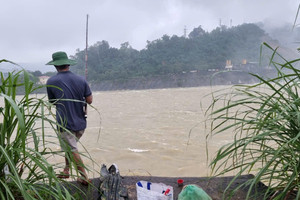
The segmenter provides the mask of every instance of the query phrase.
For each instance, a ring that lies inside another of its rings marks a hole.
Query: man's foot
[[[89,179],[82,176],[77,178],[77,182],[81,184],[86,186],[92,183],[93,182]]]
[[[59,172],[61,173],[57,175],[57,178],[64,179],[66,179],[70,177],[69,173],[69,169],[67,168],[63,168],[65,169],[61,172]]]

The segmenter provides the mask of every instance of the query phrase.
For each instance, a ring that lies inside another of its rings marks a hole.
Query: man
[[[76,64],[76,61],[69,59],[65,52],[57,52],[52,54],[52,60],[45,65],[54,65],[58,73],[47,81],[47,93],[50,102],[56,104],[56,119],[59,125],[58,129],[59,131],[62,149],[65,150],[65,167],[62,173],[58,174],[58,178],[69,178],[70,163],[69,159],[71,159],[75,164],[81,176],[76,180],[85,185],[86,185],[90,182],[81,158],[79,152],[78,154],[77,142],[83,134],[86,127],[86,118],[84,109],[85,105],[84,101],[89,104],[91,104],[93,99],[91,90],[87,82],[81,77],[72,73],[69,69],[69,66]],[[66,151],[68,147],[71,151]],[[71,154],[66,153],[71,152]]]

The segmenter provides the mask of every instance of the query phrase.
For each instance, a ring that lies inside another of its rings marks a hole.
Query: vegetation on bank
[[[264,199],[300,199],[300,137],[300,81],[300,70],[296,67],[299,63],[300,59],[296,59],[291,61],[285,60],[276,50],[265,44],[266,47],[274,52],[270,64],[277,70],[277,77],[269,79],[252,73],[252,75],[260,80],[260,83],[249,85],[237,85],[232,87],[231,91],[220,91],[213,94],[213,101],[207,112],[211,126],[211,135],[219,134],[234,133],[233,142],[223,146],[217,153],[210,165],[216,175],[222,175],[232,171],[237,177],[243,174],[253,173],[255,177],[239,187],[249,186],[248,198],[259,182],[265,183],[268,187],[265,193]],[[280,58],[280,61],[274,61],[275,57]],[[231,199],[228,195],[225,199]]]
[[[187,72],[193,71],[224,70],[227,60],[231,60],[232,65],[240,65],[244,60],[257,62],[259,58],[259,48],[263,41],[268,40],[273,40],[260,28],[254,24],[243,24],[238,26],[228,28],[225,26],[218,27],[210,32],[205,31],[200,26],[192,30],[187,37],[174,35],[172,36],[165,35],[161,38],[153,41],[147,41],[147,47],[139,51],[132,48],[128,42],[122,43],[120,49],[111,47],[107,41],[98,42],[88,48],[88,81],[92,83],[98,83],[102,81],[109,80],[131,79],[138,77],[161,76],[171,74],[181,74]],[[71,69],[81,75],[85,75],[85,51],[78,51],[72,58],[77,60],[78,64]],[[264,60],[263,66],[268,64]]]

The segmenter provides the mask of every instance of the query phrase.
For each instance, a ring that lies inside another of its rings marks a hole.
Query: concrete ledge
[[[136,188],[135,183],[141,180],[160,183],[160,182],[173,187],[174,191],[174,200],[176,200],[178,196],[182,189],[182,187],[178,187],[177,182],[179,178],[184,180],[184,185],[192,184],[196,184],[202,188],[209,195],[215,200],[221,200],[223,196],[224,191],[230,182],[234,177],[232,176],[207,178],[209,177],[166,177],[144,176],[125,176],[122,181],[124,185],[128,190],[129,200],[136,200]],[[81,185],[76,182],[65,182],[64,184],[73,195],[77,196],[81,199],[92,200],[97,200],[99,197],[99,193],[98,189],[100,184],[100,179],[95,177],[92,181],[92,185],[88,186]],[[252,191],[251,195],[253,195],[251,199],[259,200],[263,198],[263,193],[267,188],[263,183],[259,183],[255,189],[255,191]],[[253,175],[243,175],[236,179],[232,185],[231,189],[233,189],[244,183],[253,177]],[[238,200],[246,199],[248,188],[240,188],[235,194],[232,198],[232,200]]]

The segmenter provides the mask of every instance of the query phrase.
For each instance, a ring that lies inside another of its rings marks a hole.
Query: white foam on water
[[[148,152],[149,150],[138,149],[134,149],[128,148],[128,150],[136,153]]]

